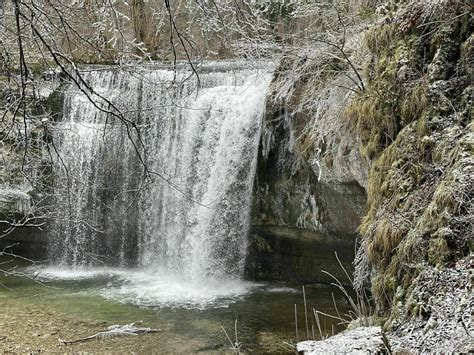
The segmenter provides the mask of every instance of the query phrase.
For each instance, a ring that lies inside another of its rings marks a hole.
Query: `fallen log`
[[[156,333],[162,331],[159,329],[155,329],[146,327],[135,327],[133,323],[123,325],[113,325],[108,327],[103,331],[90,336],[78,339],[72,340],[67,340],[59,339],[59,342],[63,345],[67,345],[90,340],[95,339],[105,339],[118,336],[136,336],[141,334]]]

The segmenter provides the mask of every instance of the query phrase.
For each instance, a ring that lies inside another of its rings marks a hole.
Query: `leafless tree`
[[[18,218],[14,216],[2,217],[0,236],[9,234],[17,227],[41,227],[48,218],[48,189],[38,177],[51,172],[53,156],[62,161],[60,152],[50,128],[58,120],[57,113],[45,99],[44,91],[59,91],[63,85],[75,85],[96,108],[124,127],[128,138],[141,164],[145,179],[166,177],[149,170],[147,163],[147,151],[141,138],[140,128],[108,98],[94,89],[84,78],[81,71],[82,65],[98,63],[119,66],[129,71],[139,64],[154,60],[168,60],[175,68],[180,60],[186,61],[192,69],[199,87],[198,63],[204,58],[263,57],[267,58],[292,57],[296,66],[305,62],[307,48],[314,48],[316,43],[323,44],[324,50],[333,61],[325,70],[337,70],[338,63],[344,63],[353,69],[355,87],[360,90],[364,89],[357,65],[350,58],[350,47],[346,44],[353,24],[349,9],[351,3],[315,2],[232,0],[182,0],[178,1],[160,0],[77,0],[73,1],[51,0],[5,0],[0,5],[0,125],[0,141],[2,149],[11,152],[5,159],[10,165],[7,169],[12,172],[3,182],[25,180],[43,194],[36,202],[35,210]],[[284,93],[284,87],[308,75],[314,66],[303,64],[297,75],[281,80],[280,92]]]

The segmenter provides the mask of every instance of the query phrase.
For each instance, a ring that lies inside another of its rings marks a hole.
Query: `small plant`
[[[336,252],[335,254],[336,258],[354,291],[354,295],[344,287],[340,280],[330,273],[326,271],[322,270],[322,272],[328,275],[335,281],[330,284],[339,289],[349,302],[351,309],[347,314],[340,314],[335,300],[334,293],[332,293],[332,301],[337,315],[332,315],[312,308],[312,315],[314,322],[311,326],[311,332],[308,319],[308,309],[306,299],[305,286],[302,287],[305,317],[306,335],[306,340],[316,340],[315,333],[315,322],[320,339],[325,339],[329,337],[329,334],[323,332],[323,328],[321,325],[320,315],[334,319],[338,321],[337,325],[344,325],[348,326],[352,323],[356,322],[361,326],[369,326],[374,325],[375,319],[375,311],[371,304],[372,302],[364,289],[356,288],[354,281],[344,267]],[[299,342],[298,319],[297,309],[295,304],[295,329],[296,341]],[[331,335],[334,335],[334,326],[333,324]],[[290,345],[288,342],[284,344]]]
[[[331,277],[335,281],[330,285],[337,287],[345,296],[351,306],[352,311],[345,315],[347,317],[343,317],[339,314],[333,295],[333,302],[337,313],[337,317],[332,316],[332,317],[340,320],[344,323],[350,323],[357,320],[361,326],[369,326],[373,325],[374,321],[375,310],[371,305],[371,301],[364,288],[357,288],[353,278],[351,278],[341,262],[336,252],[335,251],[335,256],[339,264],[347,278],[352,288],[355,292],[355,296],[351,296],[350,294],[339,280],[332,274],[324,270],[321,271]],[[324,314],[321,311],[317,313]]]
[[[235,342],[233,341],[232,340],[225,329],[224,326],[221,325],[221,327],[228,340],[230,344],[230,349],[234,352],[238,354],[242,353],[241,352],[242,343],[238,341],[238,334],[237,325],[238,321],[236,318],[234,325]]]

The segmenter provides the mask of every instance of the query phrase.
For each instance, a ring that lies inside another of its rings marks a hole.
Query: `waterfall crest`
[[[232,277],[241,277],[245,262],[252,187],[254,177],[261,123],[271,73],[267,70],[226,63],[210,64],[204,66],[199,75],[201,86],[197,92],[192,72],[187,69],[172,70],[145,68],[131,73],[109,70],[92,70],[83,74],[86,82],[120,109],[125,118],[139,127],[140,136],[110,114],[97,109],[80,90],[71,86],[65,93],[62,122],[56,127],[59,154],[57,165],[61,172],[55,179],[57,218],[50,239],[50,257],[56,264],[78,266],[117,265],[137,265],[149,271],[176,274],[190,279]],[[145,179],[139,156],[146,162],[150,175]]]

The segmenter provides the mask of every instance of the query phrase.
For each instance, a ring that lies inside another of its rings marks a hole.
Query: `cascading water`
[[[117,119],[114,115],[100,110],[77,88],[71,87],[65,93],[63,120],[57,128],[59,163],[62,173],[55,181],[58,215],[50,240],[50,258],[61,266],[85,267],[105,265],[124,266],[138,266],[129,283],[144,281],[157,298],[161,287],[170,289],[169,280],[181,279],[209,287],[209,280],[239,279],[242,275],[246,257],[250,202],[265,98],[271,75],[268,70],[245,67],[242,63],[210,63],[200,70],[200,89],[196,91],[196,79],[188,69],[172,70],[144,68],[131,73],[108,70],[92,70],[83,74],[87,84],[113,104],[104,107],[105,111],[118,107],[125,119],[139,126],[140,135]],[[144,177],[142,158],[150,172]],[[220,289],[211,297],[219,297],[225,289]],[[160,281],[150,282],[155,275],[161,275]],[[121,287],[114,294],[128,293]],[[175,293],[183,292],[178,286]]]

